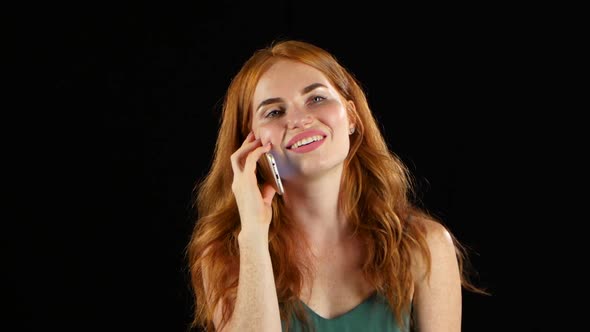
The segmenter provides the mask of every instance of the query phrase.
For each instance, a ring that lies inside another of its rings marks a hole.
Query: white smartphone
[[[265,153],[265,154],[273,175],[277,188],[277,192],[280,196],[284,194],[284,190],[280,176],[278,170],[274,157],[270,152]]]

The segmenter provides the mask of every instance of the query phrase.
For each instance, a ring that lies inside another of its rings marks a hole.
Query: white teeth
[[[323,140],[324,138],[323,136],[319,135],[315,135],[298,141],[291,146],[291,149],[294,149],[304,145],[306,145],[313,142]]]

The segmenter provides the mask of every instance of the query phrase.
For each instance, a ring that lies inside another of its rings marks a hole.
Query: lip
[[[314,136],[319,135],[323,136],[324,138],[327,136],[323,131],[317,130],[307,130],[296,135],[288,141],[286,148],[290,150],[292,145],[298,141],[302,139],[303,139]]]
[[[294,149],[289,150],[294,153],[307,153],[317,149],[318,148],[323,144],[325,140],[324,139],[322,140],[313,142],[309,144]]]

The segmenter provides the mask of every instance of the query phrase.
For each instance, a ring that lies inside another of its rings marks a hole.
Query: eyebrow
[[[306,94],[318,88],[322,87],[327,88],[324,84],[318,83],[314,83],[308,86],[307,86],[301,90],[301,95]],[[262,107],[271,104],[282,102],[284,100],[281,98],[270,98],[265,100],[260,103],[256,110],[257,110],[256,113]]]

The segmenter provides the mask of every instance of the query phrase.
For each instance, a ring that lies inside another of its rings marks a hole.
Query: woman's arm
[[[272,214],[272,200],[276,190],[269,184],[263,185],[262,190],[258,189],[256,174],[256,164],[262,155],[270,150],[270,144],[263,145],[251,132],[241,146],[231,157],[231,163],[234,175],[232,187],[240,215],[241,229],[238,239],[239,250],[240,254],[238,287],[234,308],[229,321],[226,325],[221,326],[222,314],[222,303],[218,304],[215,309],[213,322],[216,328],[225,331],[233,331],[280,332],[282,329],[275,282],[268,244],[268,235]],[[207,293],[207,282],[217,282],[209,279],[205,276],[203,281]]]
[[[430,278],[425,277],[426,265],[419,254],[416,258],[417,263],[413,266],[415,285],[413,301],[416,327],[418,332],[461,332],[461,316],[462,312],[461,281],[457,257],[452,237],[442,225],[436,222],[427,220],[425,224],[427,231],[427,240],[431,256],[431,271]]]
[[[220,329],[222,317],[223,303],[219,302],[215,309],[213,320],[216,330],[221,331],[282,331],[275,283],[268,245],[268,241],[264,238],[269,233],[241,232],[238,238],[240,250],[240,266],[238,290],[234,310],[229,321]],[[205,271],[204,276],[204,286],[207,293],[209,281]]]

